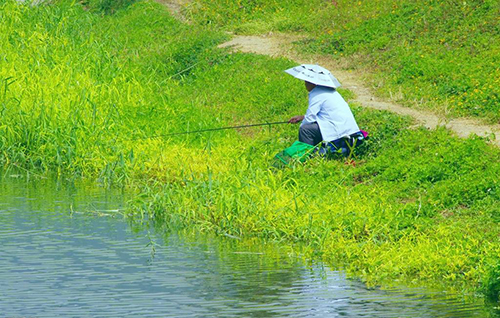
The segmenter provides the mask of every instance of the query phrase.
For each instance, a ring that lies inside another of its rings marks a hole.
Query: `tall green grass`
[[[444,130],[409,129],[412,121],[385,112],[371,111],[352,105],[360,126],[371,132],[372,138],[365,152],[358,155],[354,163],[315,158],[304,164],[281,170],[271,167],[273,156],[296,139],[298,126],[291,125],[161,138],[147,138],[154,135],[239,124],[283,120],[305,111],[308,96],[301,83],[283,73],[294,62],[250,54],[231,54],[216,47],[227,35],[205,27],[184,25],[172,18],[164,8],[155,3],[137,2],[108,15],[85,10],[82,5],[64,1],[54,5],[31,7],[18,4],[14,1],[0,1],[0,164],[9,167],[15,166],[39,173],[56,171],[66,178],[79,177],[127,186],[141,191],[130,207],[137,217],[151,218],[168,228],[187,227],[239,237],[255,237],[290,243],[300,242],[308,248],[310,256],[320,257],[374,284],[401,280],[423,284],[441,284],[462,290],[484,290],[486,295],[498,295],[498,228],[500,192],[497,177],[500,172],[499,151],[480,138],[461,140]]]
[[[97,14],[86,13],[81,6],[66,2],[53,5],[32,7],[18,4],[14,1],[2,2],[0,42],[2,55],[0,108],[2,116],[0,144],[2,161],[26,167],[44,170],[62,169],[79,174],[94,174],[123,164],[122,159],[117,160],[116,153],[120,153],[120,158],[130,157],[133,148],[123,142],[133,136],[144,136],[165,128],[166,123],[176,121],[168,115],[168,98],[170,91],[179,90],[179,82],[172,78],[185,76],[184,69],[195,64],[202,69],[214,60],[218,54],[207,54],[223,36],[212,33],[189,30],[176,21],[157,5],[142,3],[111,17],[102,17]],[[134,37],[124,37],[122,27],[135,28]],[[142,121],[151,123],[151,118],[160,123],[164,119],[163,125],[136,125]],[[187,52],[184,60],[176,58]]]

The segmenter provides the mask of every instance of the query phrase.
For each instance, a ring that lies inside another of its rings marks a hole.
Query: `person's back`
[[[301,65],[284,71],[298,79],[304,81],[305,87],[309,93],[309,105],[305,115],[301,115],[295,116],[289,119],[288,123],[295,123],[302,122],[299,131],[299,141],[311,145],[315,146],[323,141],[328,142],[342,146],[340,141],[353,135],[361,132],[347,103],[337,91],[337,88],[341,86],[340,82],[326,69],[317,65],[303,64]]]
[[[323,141],[333,141],[343,137],[348,136],[359,131],[359,128],[351,111],[347,103],[337,91],[336,89],[322,86],[315,86],[309,93],[309,106],[302,122],[301,126],[312,124],[317,121],[322,137]]]

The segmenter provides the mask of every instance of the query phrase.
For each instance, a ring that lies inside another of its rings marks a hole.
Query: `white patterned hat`
[[[341,86],[340,82],[331,74],[331,72],[321,66],[309,64],[303,64],[298,66],[285,70],[285,72],[297,78],[317,85],[335,88],[335,89]]]

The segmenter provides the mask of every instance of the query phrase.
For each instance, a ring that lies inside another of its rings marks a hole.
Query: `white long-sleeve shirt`
[[[359,128],[351,111],[347,103],[335,89],[322,86],[317,86],[309,92],[309,106],[301,125],[309,124],[317,122],[321,132],[324,141],[332,141],[351,134],[358,132]]]

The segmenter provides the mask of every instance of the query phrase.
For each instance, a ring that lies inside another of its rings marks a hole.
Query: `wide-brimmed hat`
[[[340,82],[332,75],[330,71],[320,66],[311,64],[303,64],[298,66],[285,70],[285,72],[297,78],[317,85],[335,88],[337,88],[341,86]]]

